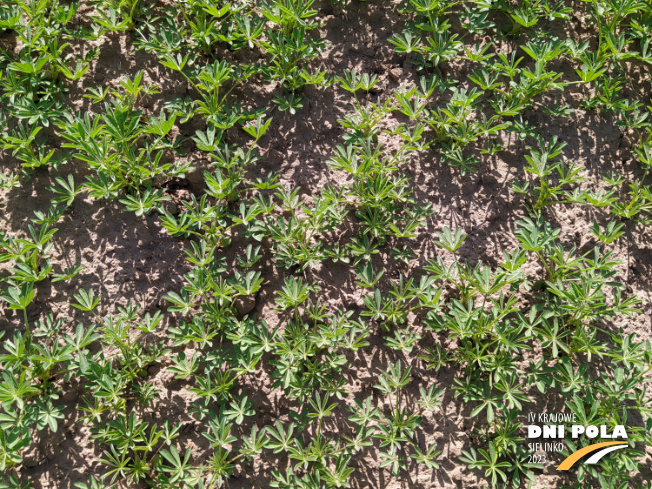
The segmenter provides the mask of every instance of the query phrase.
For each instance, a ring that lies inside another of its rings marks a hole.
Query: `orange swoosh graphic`
[[[557,468],[558,471],[570,469],[574,464],[576,462],[585,455],[601,448],[614,445],[618,445],[627,444],[627,442],[620,441],[618,442],[606,442],[595,444],[590,445],[579,450],[575,452],[566,458]]]

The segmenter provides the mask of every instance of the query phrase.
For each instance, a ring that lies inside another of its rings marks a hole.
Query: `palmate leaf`
[[[614,299],[613,312],[616,313],[620,313],[630,317],[634,314],[638,314],[642,313],[642,310],[636,307],[635,307],[643,302],[635,296],[626,297],[624,300],[622,297],[622,292],[620,288],[616,288],[613,293],[613,301]]]
[[[340,454],[335,462],[335,467],[332,469],[327,467],[323,474],[324,481],[331,485],[329,487],[349,487],[348,477],[355,471],[354,468],[348,467],[351,458]],[[321,487],[318,483],[313,487]]]
[[[227,199],[232,196],[240,181],[237,177],[233,179],[224,177],[222,170],[216,169],[214,174],[206,171],[203,172],[204,180],[207,186],[206,194],[217,199]]]
[[[3,291],[8,295],[0,295],[0,299],[1,299],[9,303],[9,308],[15,310],[25,310],[34,298],[36,292],[34,288],[33,282],[27,282],[18,287],[10,287]]]
[[[625,335],[622,329],[619,332],[612,335],[612,341],[616,346],[610,354],[615,361],[623,364],[627,369],[637,365],[642,365],[650,362],[651,353],[649,347],[649,343],[639,342],[635,341],[636,334]]]
[[[291,115],[295,115],[298,109],[303,107],[304,100],[301,96],[291,93],[286,96],[281,94],[274,96],[273,102],[279,105],[279,110],[284,111],[288,110]]]
[[[6,6],[4,10],[0,12],[0,31],[14,29],[21,25],[22,17],[22,12],[18,6]]]
[[[48,56],[43,56],[34,60],[30,60],[26,61],[9,63],[7,69],[30,75],[37,74],[42,72],[48,60]]]
[[[180,352],[177,357],[172,357],[171,360],[175,365],[167,368],[168,371],[175,373],[174,379],[185,379],[193,375],[193,373],[198,369],[198,364],[199,356],[195,353],[189,358],[187,358],[184,352]]]
[[[54,273],[53,275],[52,282],[64,281],[74,277],[82,270],[85,268],[81,263],[77,263],[71,267],[63,269],[63,273]]]
[[[423,409],[426,410],[434,411],[435,408],[442,405],[442,401],[440,399],[444,394],[445,390],[441,389],[435,392],[435,385],[430,385],[427,391],[422,387],[419,388],[421,398],[420,399],[417,404]]]
[[[165,449],[161,450],[161,457],[170,464],[166,465],[162,460],[159,468],[164,472],[170,474],[170,478],[166,477],[167,483],[188,483],[193,479],[192,474],[193,467],[189,462],[191,455],[191,448],[189,445],[182,459],[176,447],[172,445],[169,450]]]
[[[588,377],[587,374],[588,364],[584,363],[580,365],[576,372],[573,366],[570,359],[565,355],[556,366],[556,371],[554,374],[554,381],[561,387],[561,391],[565,393],[575,393],[581,391],[587,382]]]
[[[274,453],[278,453],[286,451],[295,446],[296,440],[293,435],[296,425],[293,421],[289,424],[286,430],[280,421],[276,421],[275,427],[267,426],[267,434],[268,440],[267,447],[273,449]]]
[[[86,330],[81,322],[76,327],[74,337],[68,334],[65,334],[64,337],[66,341],[74,350],[78,351],[88,346],[96,340],[100,339],[100,335],[94,332],[96,327],[93,325]]]
[[[178,346],[185,345],[191,342],[195,342],[201,347],[207,344],[210,344],[210,340],[218,333],[215,329],[208,326],[198,317],[195,315],[190,323],[182,321],[179,322],[179,327],[171,327],[168,329],[170,337],[174,340],[174,346]]]
[[[99,16],[91,16],[92,20],[101,26],[112,32],[117,31],[124,31],[130,29],[130,23],[129,19],[121,19],[122,16],[113,8],[108,8],[107,12],[97,9]]]
[[[47,214],[42,211],[38,210],[34,210],[35,219],[31,219],[35,224],[40,225],[47,228],[55,223],[62,217],[65,212],[65,208],[54,205],[51,205],[48,209]]]
[[[56,204],[63,203],[67,206],[70,206],[73,202],[76,196],[83,191],[85,185],[82,185],[75,187],[74,179],[72,175],[68,175],[67,181],[60,177],[58,177],[54,180],[60,185],[58,187],[54,186],[48,186],[47,189],[59,195],[51,201]]]
[[[493,442],[489,442],[489,450],[488,452],[483,449],[479,449],[479,451],[485,460],[480,462],[481,466],[486,468],[485,472],[485,476],[491,476],[492,483],[492,487],[496,487],[499,477],[504,483],[508,480],[503,468],[511,467],[511,463],[507,461],[498,462],[498,453],[495,445]]]
[[[474,70],[472,75],[469,75],[469,79],[475,83],[483,90],[492,90],[501,86],[503,84],[498,81],[500,74],[495,72],[491,73],[485,68]]]
[[[367,264],[360,264],[358,271],[354,273],[359,280],[360,281],[354,281],[356,285],[367,288],[373,287],[383,275],[385,271],[383,268],[378,274],[374,274],[373,269],[372,263],[368,262]]]
[[[396,53],[403,53],[408,54],[412,52],[418,52],[423,49],[420,45],[420,37],[416,36],[409,30],[404,30],[402,34],[396,34],[391,38],[387,41],[394,45]]]
[[[235,272],[235,275],[231,283],[233,285],[233,289],[240,295],[251,295],[256,293],[260,288],[263,281],[261,277],[261,272],[257,271],[250,271],[243,277],[239,272]]]
[[[111,446],[111,451],[104,451],[105,458],[100,459],[101,462],[111,467],[104,477],[108,479],[110,476],[112,485],[119,477],[125,478],[126,474],[126,470],[130,460],[126,451],[118,452],[114,446]]]
[[[528,398],[520,388],[522,387],[517,378],[516,374],[512,372],[510,375],[502,373],[499,376],[501,380],[494,385],[500,391],[504,393],[502,397],[508,408],[514,407],[519,410],[522,410],[522,406],[521,402],[528,402]]]
[[[441,454],[441,450],[437,450],[436,445],[432,444],[425,453],[423,452],[417,447],[414,448],[416,453],[412,454],[412,458],[420,464],[424,464],[427,468],[434,469],[439,469],[439,464],[433,460]]]
[[[44,401],[38,398],[36,402],[37,410],[37,429],[41,430],[48,426],[53,433],[57,433],[58,424],[57,420],[64,419],[63,411],[65,406],[61,406],[55,407],[50,399],[44,402]]]
[[[199,74],[198,78],[202,83],[199,87],[209,92],[218,88],[231,79],[231,74],[234,68],[225,61],[216,61],[211,64],[204,67],[204,68]]]
[[[5,173],[0,173],[0,190],[8,190],[14,187],[20,187],[20,174],[15,174],[12,170],[8,175],[3,174]]]
[[[211,264],[214,258],[215,248],[209,246],[206,240],[202,239],[199,244],[193,241],[191,242],[192,250],[185,249],[186,259],[191,263],[200,267],[205,267]]]
[[[17,377],[8,372],[2,372],[2,382],[0,382],[0,400],[3,404],[3,406],[10,407],[15,403],[21,411],[25,406],[25,399],[39,392],[37,388],[31,385],[30,381],[26,377],[26,372],[24,371]]]
[[[17,263],[15,268],[10,269],[13,275],[10,277],[14,280],[17,280],[21,282],[36,282],[44,280],[52,269],[52,267],[48,261],[46,261],[38,272],[34,270],[29,266],[23,263]]]
[[[358,75],[357,71],[355,69],[351,70],[344,70],[344,76],[339,76],[335,79],[339,82],[341,88],[352,93],[354,93],[358,90],[362,88],[362,79]]]
[[[481,413],[485,409],[487,412],[486,416],[487,418],[487,422],[491,423],[494,419],[495,411],[500,409],[503,405],[501,396],[493,395],[492,396],[490,384],[488,382],[484,384],[484,389],[476,385],[472,386],[472,394],[468,396],[470,400],[478,401],[480,403],[471,413],[471,417],[474,417]]]
[[[106,130],[110,136],[114,139],[116,143],[122,143],[131,141],[139,137],[144,131],[144,127],[141,127],[140,122],[142,113],[139,111],[132,111],[127,108],[120,107],[112,108],[106,104],[106,113],[101,117],[104,122]]]
[[[590,425],[598,425],[604,423],[606,420],[600,417],[598,413],[600,406],[600,402],[597,400],[591,402],[575,394],[572,400],[567,401],[566,405],[577,418],[576,424],[586,427]]]
[[[508,472],[513,473],[513,481],[514,487],[521,487],[521,474],[525,476],[531,482],[536,482],[536,478],[535,473],[530,469],[544,470],[544,464],[527,462],[531,459],[531,453],[520,446],[516,449],[512,466],[508,468]]]
[[[372,398],[368,397],[364,402],[358,399],[354,400],[356,406],[347,406],[347,408],[352,414],[349,418],[350,421],[359,425],[364,425],[370,422],[377,421],[381,414],[377,407],[372,406]]]
[[[298,477],[294,475],[294,470],[292,465],[289,465],[286,470],[285,475],[281,472],[277,471],[272,471],[272,476],[275,480],[270,483],[270,487],[282,489],[292,489],[297,488],[300,481]]]
[[[544,221],[542,217],[539,217],[536,222],[526,217],[522,220],[516,222],[517,226],[516,235],[522,249],[530,251],[541,251],[560,235],[562,229],[552,229],[550,223]]]
[[[365,448],[373,445],[372,437],[376,431],[375,427],[370,426],[358,425],[356,431],[356,436],[352,438],[350,437],[344,436],[344,440],[350,445],[349,453],[356,453]]]
[[[167,54],[162,58],[159,61],[162,65],[175,71],[182,71],[188,63],[190,55],[189,53],[184,56],[180,55],[182,54],[178,52],[175,58],[172,54]]]
[[[333,410],[337,407],[337,403],[328,404],[329,398],[328,393],[322,398],[319,392],[315,392],[314,399],[310,399],[310,405],[312,410],[308,412],[308,417],[311,418],[321,419],[327,417],[331,415]]]
[[[25,245],[25,250],[29,251],[36,250],[43,254],[47,253],[51,247],[51,244],[47,245],[48,241],[50,241],[57,231],[57,228],[51,229],[46,225],[42,226],[38,234],[31,224],[28,227],[32,240],[32,241],[20,239],[16,240],[18,242]]]
[[[398,477],[401,469],[406,471],[407,469],[406,459],[400,456],[398,451],[395,450],[388,453],[384,452],[379,452],[379,456],[382,457],[380,464],[380,468],[390,467],[393,476]]]
[[[58,64],[58,67],[65,77],[69,79],[74,81],[78,80],[83,77],[90,68],[90,64],[86,62],[81,61],[77,61],[75,64],[74,71],[64,64]]]
[[[463,450],[461,451],[462,455],[459,459],[463,462],[466,463],[469,469],[474,469],[482,467],[480,460],[479,462],[477,451],[471,447],[469,451]]]
[[[180,312],[184,315],[188,313],[193,306],[194,296],[190,296],[187,291],[181,290],[180,295],[172,291],[167,293],[163,298],[174,305],[168,308],[172,312]]]
[[[403,350],[409,353],[412,351],[416,342],[421,339],[422,336],[416,333],[411,333],[409,329],[404,331],[398,328],[394,330],[394,338],[387,338],[385,345],[393,349],[398,350]]]
[[[229,407],[224,410],[223,413],[228,420],[233,420],[237,425],[241,425],[244,420],[244,416],[252,416],[256,413],[252,408],[253,404],[246,395],[239,400],[235,400],[231,401]]]
[[[46,317],[44,321],[36,321],[35,324],[37,331],[34,332],[34,336],[37,337],[43,336],[48,337],[59,334],[61,329],[65,322],[65,320],[59,317],[55,322],[54,316],[50,311]],[[36,348],[39,348],[39,345],[36,345]]]
[[[526,28],[531,27],[537,23],[539,19],[538,13],[530,10],[513,10],[510,14],[510,16],[515,23],[521,26]]]
[[[257,140],[261,138],[265,133],[271,124],[272,118],[267,119],[267,121],[263,123],[263,117],[259,116],[256,120],[247,124],[243,126],[243,130],[249,134]]]
[[[165,111],[162,111],[159,117],[150,117],[149,124],[146,130],[147,134],[153,134],[162,137],[166,136],[170,132],[174,126],[177,116],[176,114],[172,114],[169,119],[168,119]]]
[[[447,250],[454,252],[460,247],[468,235],[464,234],[462,228],[456,228],[454,237],[449,227],[445,226],[442,233],[436,232],[439,237],[440,241],[434,241],[434,245],[435,244]]]
[[[442,161],[444,161],[452,167],[459,167],[461,175],[464,176],[468,171],[475,172],[478,170],[476,165],[482,160],[473,154],[464,155],[461,148],[445,143],[442,150]]]
[[[140,192],[136,195],[129,195],[124,198],[119,200],[119,202],[125,205],[126,210],[135,212],[138,217],[148,213],[161,202],[171,200],[169,196],[163,195],[164,191],[162,188],[154,192],[152,189],[148,189],[141,195]]]
[[[96,298],[94,291],[90,288],[88,292],[81,288],[78,293],[73,296],[77,301],[77,303],[70,304],[75,308],[79,309],[83,311],[92,311],[99,303],[101,296],[99,294]]]
[[[292,277],[285,278],[285,283],[281,290],[277,292],[278,296],[275,301],[278,306],[279,310],[284,310],[292,307],[296,307],[308,299],[311,291],[315,290],[315,287],[304,282],[302,278],[296,279]]]
[[[173,236],[183,235],[186,237],[190,236],[189,230],[193,227],[193,223],[191,220],[191,216],[187,213],[182,213],[178,219],[162,207],[160,217],[161,225]]]
[[[6,468],[22,462],[22,458],[20,455],[21,450],[28,446],[31,442],[31,437],[27,428],[22,429],[4,429],[0,430],[0,471],[4,471]],[[12,479],[17,484],[14,486],[8,486],[8,489],[18,488],[22,489],[25,487],[18,484],[18,479],[14,476],[5,476],[11,483]]]
[[[380,290],[376,288],[373,295],[367,295],[362,299],[367,309],[367,310],[361,312],[361,316],[366,316],[378,321],[386,319],[387,312],[391,304],[383,301]]]
[[[191,138],[196,144],[199,150],[209,152],[218,150],[224,131],[219,129],[217,132],[215,126],[210,126],[204,131],[197,130],[196,135]]]
[[[211,442],[211,447],[222,449],[238,439],[230,433],[234,424],[228,422],[227,418],[224,416],[218,417],[211,413],[211,419],[208,424],[209,428],[209,432],[204,432],[203,436]]]
[[[398,360],[395,364],[390,363],[388,367],[387,371],[380,371],[381,375],[378,379],[380,384],[373,386],[382,392],[388,394],[399,390],[407,385],[411,382],[411,368],[409,365],[404,371],[402,367],[401,360]]]
[[[542,327],[538,328],[534,330],[536,336],[540,339],[542,348],[546,349],[551,348],[552,357],[555,358],[559,355],[559,350],[560,350],[568,354],[570,351],[564,339],[566,337],[570,334],[570,331],[560,331],[559,321],[554,317],[552,326],[546,319],[542,320]]]

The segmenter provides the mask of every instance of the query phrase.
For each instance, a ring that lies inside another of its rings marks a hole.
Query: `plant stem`
[[[26,330],[26,334],[28,345],[32,344],[31,343],[31,335],[26,307],[23,309],[24,317],[24,321]]]

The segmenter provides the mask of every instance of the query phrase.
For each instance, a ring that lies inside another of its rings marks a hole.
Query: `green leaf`
[[[83,311],[92,311],[98,305],[101,296],[99,294],[96,298],[94,292],[91,288],[88,292],[81,288],[78,293],[73,296],[77,301],[77,303],[70,304],[75,308],[79,309]]]

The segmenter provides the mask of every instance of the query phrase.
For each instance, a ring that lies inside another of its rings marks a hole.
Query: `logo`
[[[569,470],[581,459],[585,456],[592,454],[584,463],[589,465],[596,464],[605,456],[612,452],[625,448],[629,445],[627,441],[628,436],[624,425],[616,425],[611,432],[609,427],[604,425],[597,426],[591,425],[586,427],[578,424],[571,424],[576,422],[575,414],[556,413],[552,414],[544,413],[537,414],[529,413],[528,415],[527,438],[531,440],[541,439],[542,441],[533,442],[528,444],[528,448],[531,453],[531,461],[537,463],[546,463],[546,452],[562,452],[565,448],[565,444],[561,441],[569,434],[571,439],[578,439],[582,434],[591,439],[598,437],[602,439],[612,439],[621,438],[621,440],[596,443],[577,450],[570,454],[555,470],[562,471]],[[567,423],[570,424],[570,432],[567,434]],[[543,425],[532,424],[537,422]]]
[[[604,442],[602,443],[593,444],[576,451],[566,458],[557,468],[558,471],[570,469],[579,459],[588,454],[597,451],[595,454],[585,461],[585,464],[596,464],[606,455],[611,452],[624,448],[628,446],[628,442]]]

